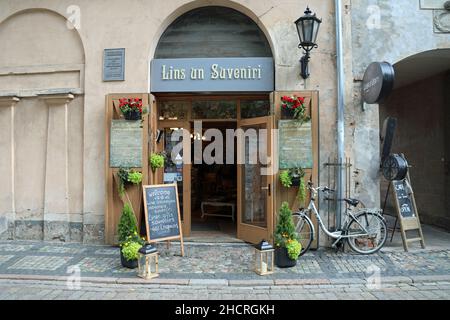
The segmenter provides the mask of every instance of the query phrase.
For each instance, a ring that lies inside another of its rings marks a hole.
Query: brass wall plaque
[[[301,125],[297,120],[279,120],[279,161],[280,169],[285,169],[301,167],[305,169],[309,169],[313,167],[312,140],[311,122],[304,123]]]
[[[142,167],[142,134],[141,121],[112,120],[111,126],[110,153],[110,167],[113,168],[125,167],[130,168],[137,168]]]

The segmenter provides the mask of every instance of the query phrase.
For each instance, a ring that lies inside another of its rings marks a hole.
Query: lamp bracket
[[[301,68],[301,75],[303,79],[305,79],[309,78],[310,75],[309,68],[310,55],[309,51],[305,51],[304,55],[303,56],[300,60]]]

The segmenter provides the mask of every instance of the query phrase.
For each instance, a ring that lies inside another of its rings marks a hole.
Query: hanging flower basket
[[[133,98],[127,99],[127,98],[118,99],[120,104],[119,107],[126,120],[141,120],[143,110],[142,99],[137,98]]]
[[[142,119],[141,118],[141,113],[138,111],[128,111],[130,112],[124,113],[124,114],[125,119],[128,120],[134,120],[134,121]]]
[[[281,103],[281,108],[282,114],[284,118],[294,119],[302,123],[310,121],[310,117],[306,114],[305,97],[297,97],[295,96],[291,97],[287,96],[283,96],[281,99],[282,105]]]

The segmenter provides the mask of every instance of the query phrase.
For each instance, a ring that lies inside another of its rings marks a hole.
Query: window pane
[[[167,156],[167,160],[164,164],[164,183],[167,184],[173,183],[177,183],[181,218],[183,221],[183,163],[182,158],[183,154],[182,152],[173,160],[171,156],[172,150],[178,143],[182,141],[182,131],[180,134],[180,141],[172,141],[172,135],[176,133],[178,130],[182,130],[184,129],[170,128],[164,128],[164,139],[165,151]]]
[[[218,100],[216,101],[193,101],[192,108],[192,119],[237,119],[237,105],[236,101]]]
[[[187,111],[189,107],[189,102],[187,101],[163,101],[159,109],[159,120],[183,120],[187,119]]]
[[[243,119],[261,117],[268,116],[270,113],[270,104],[269,100],[241,100],[240,104],[241,108],[241,118]]]
[[[261,136],[257,132],[262,129],[265,129],[265,126],[256,126],[254,127],[248,127],[245,129],[246,133],[251,133],[252,129],[255,133],[255,135],[250,134],[247,136],[255,138],[245,138],[244,147],[245,164],[243,166],[243,180],[242,182],[244,201],[242,217],[242,223],[251,225],[263,228],[267,228],[267,191],[266,189],[268,185],[267,176],[262,173],[263,166],[258,156],[264,150],[260,150],[261,144],[268,144],[264,137],[260,142],[259,140]]]

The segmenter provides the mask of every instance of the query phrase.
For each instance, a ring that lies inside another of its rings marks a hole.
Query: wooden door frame
[[[243,198],[244,191],[242,187],[243,183],[243,168],[244,164],[237,164],[237,172],[238,182],[237,193],[237,236],[238,238],[251,243],[257,243],[264,239],[273,242],[274,210],[273,212],[274,192],[274,186],[273,175],[266,176],[267,189],[266,212],[266,227],[264,228],[242,222],[245,202]],[[269,116],[238,120],[237,129],[239,129],[254,125],[258,125],[265,124],[268,133],[267,140],[267,147],[268,155],[273,158],[272,133],[274,117],[270,115]],[[239,149],[243,147],[238,141],[238,159],[239,157]]]
[[[250,124],[254,119],[261,119],[259,118],[254,118],[241,120],[240,109],[240,101],[245,100],[267,100],[271,106],[270,92],[262,94],[258,94],[208,95],[182,94],[164,94],[152,95],[153,107],[151,114],[152,124],[159,129],[170,127],[177,127],[190,128],[190,124],[194,121],[213,122],[234,122],[243,121]],[[228,120],[226,119],[192,119],[192,104],[193,100],[209,101],[222,100],[235,100],[237,103],[237,118]],[[191,230],[191,180],[191,174],[192,164],[188,164],[183,166],[183,180],[185,181],[189,176],[189,183],[183,185],[183,233],[186,237],[190,236]],[[159,111],[160,103],[164,101],[189,101],[189,109],[187,113],[186,119],[180,120],[159,120]],[[159,184],[163,183],[163,170],[158,170],[150,183]],[[163,139],[158,145],[155,141],[152,150],[159,152],[163,151],[164,146]],[[272,210],[274,198],[274,187],[272,187],[271,194],[272,200],[268,209]],[[239,207],[240,184],[238,180],[237,193],[238,200],[237,207]],[[273,227],[273,211],[272,213],[270,227]],[[152,135],[156,136],[156,130],[154,130]],[[237,170],[239,170],[239,165],[236,164]],[[237,231],[236,232],[236,237],[239,238]],[[236,224],[240,223],[237,219]],[[273,127],[273,123],[271,123],[271,128]],[[185,209],[189,206],[189,210]]]
[[[189,238],[191,231],[191,170],[192,164],[188,163],[183,164],[183,218],[181,222],[184,236]],[[158,121],[157,126],[158,130],[163,130],[166,128],[181,128],[190,130],[190,121]],[[156,172],[155,183],[158,184],[164,184],[164,171],[165,170],[161,169]],[[156,145],[155,152],[160,152],[164,151],[165,137]],[[189,148],[190,150],[190,143]]]

